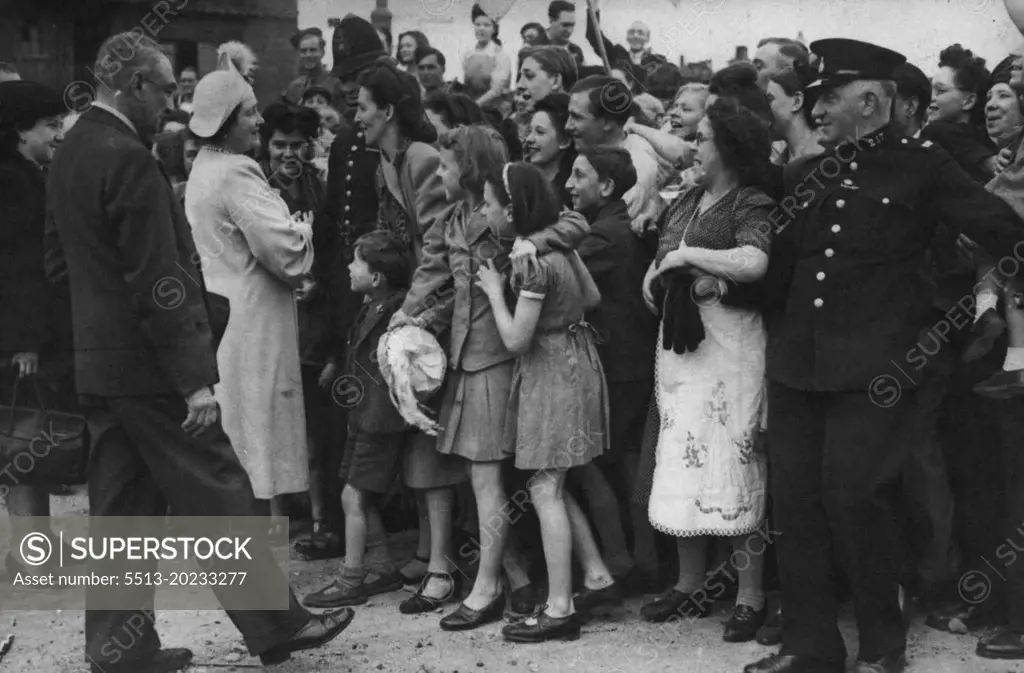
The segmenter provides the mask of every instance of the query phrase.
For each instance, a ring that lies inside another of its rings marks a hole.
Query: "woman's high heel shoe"
[[[443,618],[440,623],[442,630],[449,631],[460,631],[474,629],[484,625],[502,620],[505,604],[505,593],[501,592],[492,602],[479,611],[467,607],[464,603],[460,603],[456,610]]]

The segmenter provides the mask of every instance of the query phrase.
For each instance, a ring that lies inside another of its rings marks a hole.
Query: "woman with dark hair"
[[[309,162],[313,152],[312,147],[320,132],[320,115],[311,108],[299,107],[283,102],[274,102],[262,112],[264,121],[259,130],[261,140],[259,159],[263,171],[272,187],[278,190],[291,212],[319,211],[325,188],[318,176],[315,168]]]
[[[990,87],[991,75],[985,67],[985,61],[956,43],[940,52],[939,67],[932,77],[932,101],[928,108],[928,121],[920,136],[921,140],[931,140],[946,149],[969,175],[983,184],[993,177],[996,171],[996,149],[988,137],[985,127],[985,99]]]
[[[395,57],[401,70],[411,75],[415,76],[417,71],[417,66],[415,56],[417,49],[430,47],[430,42],[426,35],[420,31],[415,30],[404,32],[399,35],[397,48],[397,52]]]
[[[566,187],[576,156],[573,140],[565,131],[565,126],[568,119],[569,96],[564,93],[552,93],[535,103],[528,134],[524,146],[524,160],[537,166],[554,187],[563,207],[572,209],[572,198]]]
[[[770,139],[768,128],[755,113],[726,97],[713,102],[698,128],[696,164],[702,168],[699,186],[683,194],[663,215],[658,252],[644,282],[643,296],[651,309],[663,317],[656,366],[655,392],[660,420],[653,485],[649,505],[650,520],[656,529],[677,537],[680,572],[675,588],[641,610],[648,621],[664,621],[677,611],[703,617],[709,613],[708,605],[694,596],[704,584],[708,537],[731,537],[735,554],[741,552],[765,520],[766,460],[754,447],[764,419],[765,327],[758,311],[722,305],[713,299],[725,280],[747,283],[761,279],[767,268],[771,229],[769,217],[774,204],[758,187],[769,167]],[[752,640],[766,616],[762,580],[763,555],[748,554],[738,566],[739,591],[734,612],[726,624],[724,637],[729,643]]]
[[[355,123],[364,131],[368,146],[377,148],[381,154],[377,180],[380,208],[378,225],[394,234],[406,247],[413,259],[413,267],[418,262],[423,236],[446,206],[443,187],[437,175],[438,153],[433,146],[437,139],[437,132],[427,118],[420,96],[418,80],[400,70],[389,60],[381,59],[362,73],[358,79],[359,91]]]
[[[71,314],[67,284],[56,287],[48,282],[44,262],[44,228],[46,208],[46,176],[45,171],[62,139],[62,122],[68,111],[60,93],[34,81],[11,80],[0,83],[0,262],[0,401],[8,406],[16,389],[20,406],[46,405],[69,411],[75,402],[71,353]],[[47,485],[34,481],[30,470],[24,473],[15,463],[4,466],[0,490],[6,493],[6,508],[11,517],[10,536],[12,551],[24,536],[33,532],[45,534],[56,545],[57,539],[45,522],[51,513]],[[6,556],[5,571],[12,577],[27,570],[14,550]],[[11,467],[18,467],[18,476],[11,474]],[[34,399],[41,393],[45,399]]]
[[[333,450],[333,436],[331,432],[333,402],[329,390],[336,372],[329,328],[329,303],[322,266],[314,256],[314,269],[297,292],[298,308],[299,349],[309,456],[309,489],[313,526],[310,536],[295,543],[304,554],[313,549],[314,553],[338,548],[341,539],[328,528],[326,495],[329,491],[329,480],[336,476],[327,472],[327,452]],[[281,101],[273,103],[264,110],[260,133],[261,141],[259,163],[268,181],[285,202],[290,212],[319,212],[324,198],[324,186],[316,169],[308,160],[313,154],[312,145],[319,133],[320,117],[315,110]],[[320,233],[314,231],[314,240],[321,239]]]
[[[474,99],[482,108],[498,103],[508,90],[511,79],[511,61],[502,48],[502,42],[498,37],[499,27],[496,19],[486,14],[479,4],[474,4],[472,11],[472,18],[476,40],[474,48],[464,53],[462,57],[463,78],[465,83],[465,93]]]
[[[473,99],[463,94],[449,94],[427,100],[425,104],[426,115],[433,125],[439,136],[443,133],[451,130],[459,126],[468,126],[476,124],[485,123],[483,112]]]
[[[998,64],[992,73],[991,87],[988,92],[985,106],[986,120],[986,129],[990,139],[1000,151],[1010,148],[1010,152],[1015,152],[1020,141],[1021,131],[1024,126],[1024,111],[1019,97],[1010,85],[1014,63],[1020,57],[1011,55]]]
[[[203,141],[186,188],[185,205],[208,290],[229,299],[231,316],[216,354],[220,381],[214,388],[222,413],[224,429],[249,476],[256,498],[270,500],[271,514],[283,515],[283,495],[308,491],[308,454],[294,292],[302,287],[313,266],[312,213],[292,214],[286,202],[269,184],[258,162],[246,155],[256,152],[260,146],[259,126],[263,122],[252,87],[233,70],[219,70],[206,75],[196,86],[190,130]]]
[[[422,257],[424,236],[447,206],[445,191],[438,174],[439,154],[434,145],[438,135],[424,112],[417,79],[402,72],[389,59],[380,59],[359,75],[358,101],[355,122],[364,132],[367,145],[378,149],[381,156],[377,171],[378,204],[378,229],[389,232],[400,244],[409,258],[408,269],[415,269]],[[417,432],[405,449],[403,470],[404,484],[415,491],[420,517],[429,520],[429,556],[426,575],[415,594],[399,606],[403,614],[416,614],[431,611],[453,597],[454,580],[451,574],[454,569],[451,532],[451,517],[454,499],[452,487],[466,480],[460,463],[437,452],[435,438]],[[332,607],[349,604],[362,589],[342,579],[306,598],[308,604],[318,607]],[[387,585],[368,580],[366,585],[382,591]],[[368,545],[385,541],[370,539]]]
[[[817,155],[823,152],[811,113],[817,98],[805,91],[807,86],[817,78],[817,72],[801,61],[796,61],[793,66],[769,77],[765,93],[773,115],[771,129],[774,140],[784,140],[786,144],[786,152],[779,158],[779,163],[784,164],[801,157]]]
[[[524,47],[532,47],[550,44],[545,27],[539,23],[535,22],[529,22],[521,27],[520,34],[523,41]]]
[[[552,252],[541,257],[536,271],[511,283],[517,298],[513,311],[508,308],[506,277],[497,270],[492,259],[480,265],[478,285],[488,297],[501,342],[516,357],[504,433],[504,451],[514,456],[516,468],[533,473],[527,486],[539,519],[548,574],[547,604],[532,617],[503,627],[505,641],[528,643],[579,639],[580,623],[572,593],[572,553],[575,545],[587,580],[602,586],[583,590],[580,608],[593,602],[590,597],[613,585],[612,575],[604,563],[587,520],[564,484],[569,470],[589,464],[608,449],[607,387],[592,327],[584,321],[584,312],[600,300],[595,284],[574,250]],[[534,165],[508,163],[500,173],[487,176],[482,213],[493,230],[511,229],[516,236],[527,237],[557,223],[561,204],[542,171]]]

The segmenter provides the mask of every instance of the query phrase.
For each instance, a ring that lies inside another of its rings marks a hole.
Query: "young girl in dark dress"
[[[588,296],[597,295],[593,281],[573,250],[540,256],[538,269],[512,285],[519,298],[512,313],[505,300],[506,279],[489,260],[480,267],[478,285],[486,292],[502,342],[516,356],[504,432],[504,451],[514,455],[516,468],[535,472],[529,483],[530,495],[539,517],[548,573],[548,604],[533,617],[504,627],[504,639],[515,642],[540,642],[553,639],[577,640],[581,627],[573,603],[571,561],[574,541],[587,577],[604,579],[602,589],[585,591],[579,602],[589,605],[595,595],[613,584],[584,515],[564,487],[568,470],[588,463],[608,449],[608,407],[607,388],[593,328],[583,320]],[[529,164],[507,164],[501,174],[489,176],[485,185],[483,213],[492,228],[514,227],[515,233],[525,237],[555,223],[559,217],[559,201],[541,170]]]

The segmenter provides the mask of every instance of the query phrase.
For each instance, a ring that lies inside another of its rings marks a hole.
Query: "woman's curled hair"
[[[801,108],[802,116],[809,125],[814,128],[812,113],[817,97],[815,88],[807,92],[807,87],[818,78],[818,73],[805,62],[797,59],[793,65],[774,75],[770,79],[780,86],[789,98],[795,96],[798,92],[803,93],[803,104]]]
[[[319,136],[321,121],[320,115],[314,109],[303,107],[298,107],[284,101],[278,101],[267,106],[262,114],[264,121],[259,130],[261,138],[263,151],[266,152],[270,141],[275,132],[279,131],[284,134],[298,133],[304,138],[311,141]]]
[[[991,75],[985,65],[985,59],[975,56],[971,50],[965,49],[958,43],[950,46],[940,52],[939,67],[949,67],[954,73],[954,84],[963,92],[976,94],[975,104],[969,112],[971,122],[977,124],[985,124],[985,104],[987,93],[991,86]]]
[[[413,141],[434,144],[437,140],[437,133],[426,117],[422,101],[419,83],[416,78],[398,69],[394,62],[387,58],[381,58],[361,73],[358,79],[358,85],[368,90],[373,101],[379,107],[390,105],[394,108],[395,118],[399,129],[404,137]]]
[[[742,187],[752,186],[765,191],[769,182],[771,139],[769,128],[760,116],[730,96],[717,99],[707,110],[706,116],[714,134],[713,142],[726,169],[734,174]]]

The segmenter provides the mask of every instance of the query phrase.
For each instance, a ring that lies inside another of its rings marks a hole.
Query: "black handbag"
[[[79,485],[87,482],[89,438],[85,415],[48,409],[37,381],[33,378],[39,408],[18,406],[18,388],[22,380],[14,382],[11,404],[0,407],[0,481],[8,486],[22,483]]]

